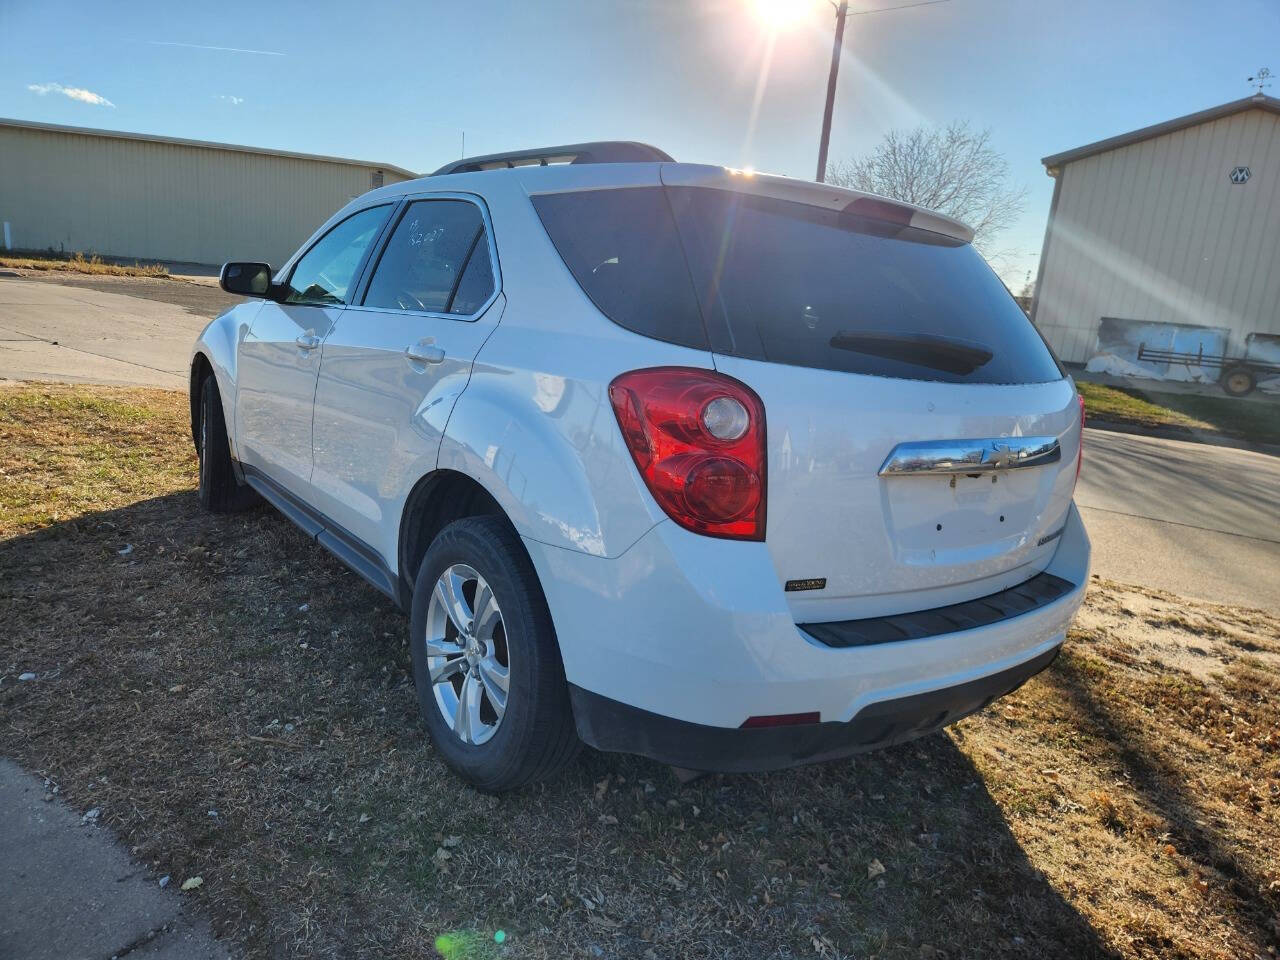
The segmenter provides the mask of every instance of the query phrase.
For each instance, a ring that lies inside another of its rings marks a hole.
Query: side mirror
[[[219,281],[221,288],[227,292],[242,296],[263,298],[270,296],[273,270],[268,264],[259,262],[227,262],[221,269]]]

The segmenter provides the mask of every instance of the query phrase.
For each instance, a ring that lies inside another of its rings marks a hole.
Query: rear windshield
[[[988,383],[1045,382],[1062,377],[1056,362],[1028,318],[972,246],[936,233],[789,201],[713,189],[643,187],[539,196],[533,201],[552,240],[583,289],[608,317],[641,334],[744,358],[853,373],[952,382]]]

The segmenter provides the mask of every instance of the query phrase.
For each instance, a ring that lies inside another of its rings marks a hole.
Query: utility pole
[[[837,19],[821,133],[816,176],[816,181],[821,184],[825,181],[831,126],[843,38],[848,9],[848,0],[841,0],[837,8]]]
[[[827,0],[836,11],[837,19],[820,142],[816,182],[825,183],[825,176],[834,103],[845,24],[848,16],[848,0],[841,0],[838,4],[833,0]],[[873,14],[933,5],[950,2],[950,0],[917,0],[895,6],[855,11],[854,16]]]

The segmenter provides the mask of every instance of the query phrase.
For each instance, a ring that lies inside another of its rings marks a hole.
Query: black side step
[[[242,465],[245,482],[304,532],[374,587],[397,603],[403,609],[407,609],[399,580],[386,566],[373,548],[288,491],[258,469],[247,465]]]

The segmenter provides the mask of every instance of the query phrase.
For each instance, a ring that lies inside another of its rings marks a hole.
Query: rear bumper
[[[1078,513],[1072,505],[1057,549],[1045,572],[1068,582],[1067,590],[1025,612],[967,628],[956,628],[963,610],[935,634],[842,647],[822,642],[795,622],[765,544],[735,542],[697,536],[668,522],[659,523],[619,558],[601,558],[524,539],[554,620],[581,737],[601,749],[630,751],[695,769],[747,769],[809,761],[907,739],[957,719],[1042,669],[1060,645],[1086,590],[1091,549]],[[740,728],[750,716],[816,713],[821,721],[810,729]],[[711,763],[704,755],[721,749],[748,754],[735,768]],[[694,737],[714,747],[682,758],[680,740]],[[877,731],[872,721],[883,709],[895,716]],[[647,731],[628,736],[629,724]],[[1027,569],[1024,581],[1042,571]]]
[[[850,721],[767,728],[726,728],[686,722],[630,706],[571,685],[571,696],[578,733],[586,743],[600,750],[638,754],[672,765],[705,772],[760,772],[825,761],[901,743],[930,733],[985,707],[995,699],[1013,691],[1053,662],[1061,648],[1056,646],[1026,662],[991,675],[950,687],[867,705]]]

